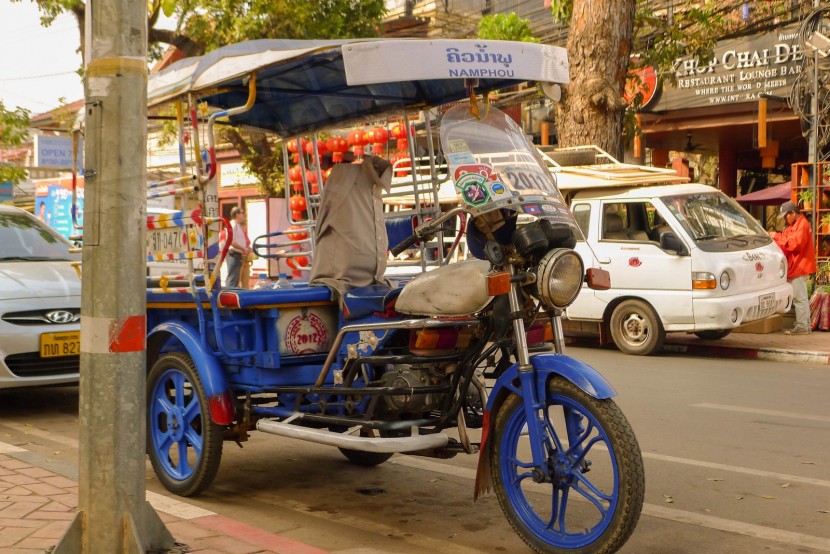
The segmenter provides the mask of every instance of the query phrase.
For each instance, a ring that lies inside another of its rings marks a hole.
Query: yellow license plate
[[[80,355],[80,331],[72,331],[68,332],[43,333],[40,337],[40,354],[42,358]]]

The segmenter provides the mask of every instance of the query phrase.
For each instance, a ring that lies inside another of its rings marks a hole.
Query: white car
[[[26,386],[62,384],[76,382],[79,376],[81,284],[79,277],[71,262],[80,260],[80,255],[70,253],[71,244],[44,223],[24,210],[0,204],[0,389]]]

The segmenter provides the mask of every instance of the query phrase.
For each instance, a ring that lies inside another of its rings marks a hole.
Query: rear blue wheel
[[[153,366],[147,379],[148,439],[148,452],[155,472],[160,481],[168,490],[182,496],[194,496],[209,486],[217,472],[222,452],[223,428],[213,423],[209,415],[208,402],[193,361],[188,355],[181,353],[172,353],[162,356]]]
[[[544,409],[539,413],[544,422],[544,449],[547,458],[540,467],[533,464],[524,405],[520,397],[512,395],[500,406],[494,421],[490,463],[495,491],[502,508],[515,530],[536,551],[542,553],[609,553],[617,551],[631,535],[639,518],[644,496],[644,475],[641,455],[633,431],[614,401],[594,399],[565,379],[557,377],[550,381]]]

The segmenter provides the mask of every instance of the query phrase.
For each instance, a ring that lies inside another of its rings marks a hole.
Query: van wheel
[[[665,331],[660,320],[650,305],[640,300],[626,300],[618,305],[611,314],[610,327],[611,335],[616,345],[622,352],[632,355],[648,355],[661,347],[665,338]]]
[[[718,340],[723,338],[727,336],[731,333],[731,329],[724,330],[709,330],[697,332],[693,333],[701,339],[708,340]]]

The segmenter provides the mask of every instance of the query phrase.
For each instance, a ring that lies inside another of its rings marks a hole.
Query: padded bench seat
[[[387,308],[391,308],[390,303],[394,302],[400,293],[401,288],[394,288],[384,285],[370,285],[349,290],[344,297],[345,313],[346,319],[360,319],[375,314],[386,314],[388,310]]]
[[[288,304],[297,304],[321,302],[334,302],[334,295],[329,288],[322,286],[290,288],[289,289],[269,290],[224,289],[218,292],[218,305],[222,308],[248,308],[260,306],[270,306]],[[170,304],[193,303],[193,296],[188,293],[164,293],[147,291],[147,304]],[[200,297],[203,302],[208,302],[208,298],[204,291],[200,291]]]
[[[324,286],[311,286],[288,289],[279,289],[275,290],[269,289],[250,290],[242,289],[229,289],[223,290],[219,293],[218,302],[219,307],[226,308],[254,308],[260,306],[270,306],[288,304],[304,304],[318,302],[331,302],[335,300],[332,290]]]

